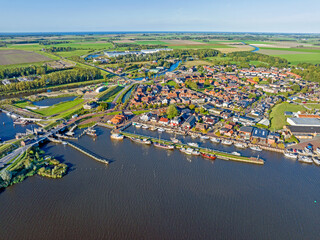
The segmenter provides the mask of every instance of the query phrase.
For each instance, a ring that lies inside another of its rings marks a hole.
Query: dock
[[[217,150],[207,148],[197,147],[196,147],[200,152],[205,153],[215,154],[219,159],[230,161],[235,161],[239,162],[255,164],[262,165],[264,164],[264,160],[260,158],[259,159],[254,157],[246,157],[234,155],[230,153],[224,152]],[[190,148],[195,148],[185,144],[174,144],[172,141],[166,140],[161,139],[161,140],[149,136],[137,134],[122,132],[120,133],[124,135],[124,136],[131,137],[133,136],[142,139],[150,139],[154,142],[161,142],[166,144],[175,145],[177,149],[178,148],[183,148],[181,147]]]
[[[99,156],[98,156],[94,153],[93,153],[90,151],[74,143],[68,142],[67,141],[67,145],[68,145],[77,150],[90,157],[95,160],[108,165],[110,162],[110,161],[103,158]]]

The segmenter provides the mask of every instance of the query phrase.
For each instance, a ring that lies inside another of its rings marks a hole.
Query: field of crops
[[[35,52],[30,52],[28,51],[8,49],[9,50],[0,50],[0,65],[8,65],[15,64],[28,63],[39,62],[48,61],[52,60],[52,59],[46,56],[39,54]]]

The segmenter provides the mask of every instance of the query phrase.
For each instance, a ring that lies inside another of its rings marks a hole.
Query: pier
[[[230,153],[220,151],[212,149],[199,147],[196,147],[200,152],[205,153],[209,153],[214,154],[220,159],[229,161],[233,161],[263,165],[265,161],[260,158],[249,157],[237,156]],[[148,136],[123,132],[120,133],[128,137],[132,137],[132,136],[143,139],[150,139],[154,142],[161,142],[167,144],[171,144],[176,146],[176,148],[183,148],[181,147],[190,148],[195,148],[185,144],[174,144],[172,141],[166,140],[161,139],[161,140]]]
[[[110,161],[102,158],[93,153],[88,150],[83,148],[83,147],[80,146],[75,144],[76,143],[67,142],[67,146],[68,145],[77,150],[90,157],[95,160],[108,165]]]

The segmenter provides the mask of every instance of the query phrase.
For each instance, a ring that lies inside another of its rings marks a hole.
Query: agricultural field
[[[0,65],[10,65],[14,64],[31,63],[38,62],[51,61],[52,59],[46,56],[38,54],[38,53],[20,50],[15,50],[12,49],[8,50],[0,50]]]
[[[207,65],[211,65],[211,63],[207,61],[199,60],[197,60],[193,61],[188,61],[182,64],[188,68],[192,67],[193,66],[199,66],[199,65],[203,66]]]
[[[272,108],[272,110],[270,114],[270,118],[271,122],[270,130],[279,130],[283,128],[283,126],[287,124],[286,121],[287,117],[284,114],[285,111],[297,112],[298,111],[305,111],[306,109],[304,106],[300,105],[292,104],[284,102],[284,103],[279,104]]]

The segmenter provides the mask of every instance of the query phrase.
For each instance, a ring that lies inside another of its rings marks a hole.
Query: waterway
[[[50,106],[63,102],[72,101],[76,98],[78,97],[75,96],[68,96],[66,97],[49,98],[38,101],[32,103],[35,105],[38,106]]]
[[[46,152],[71,165],[71,171],[63,179],[55,180],[37,176],[28,178],[23,182],[10,187],[0,194],[0,225],[1,239],[87,239],[285,239],[319,239],[320,203],[320,169],[312,165],[304,165],[272,152],[261,152],[261,156],[267,162],[262,166],[220,160],[210,161],[197,157],[184,155],[177,150],[169,151],[131,142],[130,140],[116,141],[110,139],[110,131],[103,128],[97,128],[98,137],[95,141],[90,137],[85,135],[76,143],[106,158],[114,160],[108,167],[67,146],[51,144],[42,147]]]
[[[133,89],[134,89],[134,87],[132,88],[124,95],[122,99],[122,103],[123,103],[129,98],[131,94]]]
[[[25,129],[31,129],[36,126],[35,124],[21,125],[13,125],[14,119],[8,116],[4,113],[0,112],[0,138],[3,140],[1,141],[6,141],[15,138],[16,133],[23,133],[27,130]]]

